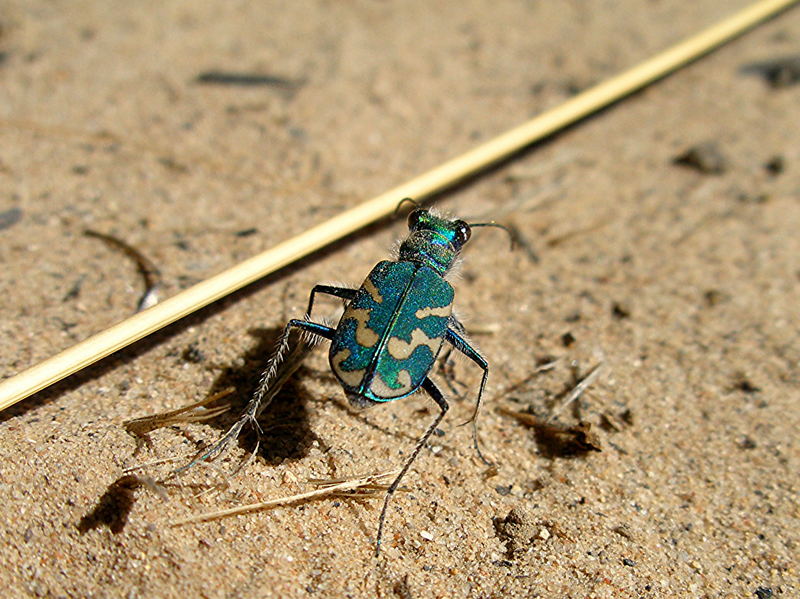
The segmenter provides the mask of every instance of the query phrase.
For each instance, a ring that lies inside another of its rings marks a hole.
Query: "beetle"
[[[483,372],[472,418],[474,445],[480,459],[491,465],[481,453],[478,443],[476,419],[489,373],[489,363],[468,341],[464,327],[453,313],[454,288],[446,279],[453,268],[474,226],[502,226],[495,223],[468,223],[460,219],[451,219],[434,211],[417,207],[408,216],[409,234],[399,247],[397,259],[381,261],[371,271],[358,289],[328,285],[316,285],[311,290],[305,319],[291,319],[285,327],[276,351],[265,370],[258,388],[242,417],[217,444],[180,470],[219,454],[230,441],[237,437],[245,423],[253,422],[277,390],[273,384],[288,347],[290,334],[297,329],[309,337],[329,339],[329,363],[351,404],[361,408],[403,399],[422,388],[438,406],[439,412],[420,439],[387,490],[379,519],[375,554],[379,553],[389,503],[404,476],[449,409],[446,399],[429,375],[444,344],[448,343],[481,368]],[[336,328],[310,320],[317,293],[333,296],[347,302]]]

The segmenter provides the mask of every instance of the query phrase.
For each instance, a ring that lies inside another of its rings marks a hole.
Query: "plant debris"
[[[148,434],[154,430],[175,424],[191,422],[201,422],[216,417],[227,411],[230,406],[223,405],[208,409],[200,410],[209,404],[230,395],[236,390],[232,386],[202,400],[181,408],[153,415],[136,418],[123,422],[125,430],[150,445]]]
[[[576,384],[572,390],[552,412],[549,419],[551,421],[557,417],[561,413],[573,402],[577,400],[595,381],[599,377],[604,363],[600,362],[593,367],[585,377]]]
[[[558,457],[577,457],[593,451],[599,452],[603,450],[599,437],[592,429],[591,423],[582,420],[576,425],[568,426],[557,424],[537,418],[535,415],[523,412],[518,412],[500,408],[500,412],[514,418],[523,424],[533,429],[536,436],[537,443],[543,455],[553,458]]]
[[[386,480],[395,477],[399,471],[396,470],[335,481],[323,481],[319,480],[309,481],[321,487],[315,490],[256,503],[248,504],[227,509],[210,512],[177,520],[171,523],[172,527],[191,523],[212,520],[229,516],[260,511],[279,506],[303,502],[322,497],[328,496],[355,495],[359,497],[376,495],[378,491],[385,491],[389,487],[381,483]]]
[[[223,71],[210,70],[198,74],[195,79],[196,83],[208,85],[234,86],[243,87],[254,87],[263,86],[276,88],[293,94],[301,88],[306,82],[301,79],[292,79],[275,75],[254,73]]]
[[[102,240],[111,246],[121,251],[136,262],[137,267],[145,282],[145,291],[137,303],[137,312],[144,310],[158,303],[158,292],[161,286],[161,276],[159,270],[152,261],[147,258],[144,254],[126,242],[118,238],[111,235],[88,229],[84,231],[84,235]]]
[[[769,86],[774,89],[778,89],[788,87],[800,83],[800,56],[788,56],[749,64],[742,68],[743,73],[760,75]]]

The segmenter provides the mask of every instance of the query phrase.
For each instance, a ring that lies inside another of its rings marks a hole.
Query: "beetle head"
[[[471,233],[470,225],[463,220],[444,218],[433,212],[425,209],[415,209],[408,216],[409,235],[400,246],[400,259],[431,267],[442,276],[451,268],[464,244],[469,240]]]

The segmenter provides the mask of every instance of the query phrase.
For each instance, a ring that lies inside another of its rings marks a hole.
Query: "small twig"
[[[523,379],[511,385],[498,394],[499,398],[507,395],[515,391],[529,382],[543,372],[551,370],[555,367],[560,360],[560,358],[556,358],[538,366],[527,376]]]
[[[573,230],[551,238],[545,244],[549,247],[555,247],[571,239],[595,232],[609,225],[614,221],[614,217],[609,215],[603,218],[591,225],[581,228]]]
[[[497,412],[504,415],[509,416],[528,426],[538,426],[542,421],[533,414],[509,409],[503,406],[498,406],[496,409]]]
[[[561,413],[573,402],[579,398],[594,382],[598,377],[604,363],[600,362],[580,381],[564,399],[552,412],[548,420],[552,421]]]
[[[583,454],[589,451],[602,451],[602,444],[589,422],[581,421],[576,425],[568,426],[555,424],[550,420],[541,420],[532,414],[510,410],[499,406],[498,411],[503,414],[514,418],[522,424],[535,430],[539,443],[544,449],[546,454],[562,457]]]
[[[244,87],[263,86],[275,87],[287,91],[293,92],[298,90],[301,86],[305,84],[305,80],[299,79],[292,79],[285,77],[275,75],[258,73],[234,72],[216,71],[212,70],[203,72],[197,75],[195,79],[195,83],[231,86],[240,86]]]
[[[164,458],[156,460],[149,462],[137,464],[123,469],[123,474],[129,474],[137,470],[142,470],[150,467],[172,462],[180,461],[185,458],[178,456],[171,456],[173,457]]]
[[[555,407],[547,421],[549,422],[553,420],[565,409],[576,400],[593,384],[600,374],[605,362],[598,362],[583,379],[576,384],[570,392],[556,408]],[[560,359],[555,359],[540,366],[535,369],[532,374],[503,391],[500,395],[506,395],[517,389],[528,382],[541,372],[552,369]],[[527,424],[532,425],[540,421],[533,415],[507,410],[501,407],[497,409],[502,413],[516,417],[521,421]]]
[[[137,312],[144,310],[158,303],[158,291],[161,286],[161,275],[159,270],[151,260],[138,250],[126,242],[118,238],[111,235],[88,229],[85,229],[84,235],[102,240],[113,247],[120,250],[133,260],[135,261],[139,272],[143,277],[145,285],[145,290],[137,304]]]
[[[371,483],[366,483],[356,489],[333,492],[337,496],[371,496],[377,493],[388,491],[389,485],[376,482]],[[343,477],[336,479],[308,479],[307,482],[320,488],[324,488],[328,489],[346,482],[362,479],[365,477]],[[407,487],[398,487],[396,491],[401,492],[407,491]]]
[[[172,522],[170,526],[178,526],[198,522],[212,520],[224,517],[263,510],[279,506],[302,502],[321,497],[333,495],[348,491],[355,491],[361,488],[369,488],[384,480],[395,476],[399,471],[389,471],[365,476],[330,485],[316,490],[257,503],[250,504],[189,517]]]
[[[674,240],[671,243],[673,247],[677,247],[685,242],[701,229],[716,221],[722,222],[724,220],[733,216],[734,211],[729,209],[721,212],[715,212],[706,214],[685,230]]]

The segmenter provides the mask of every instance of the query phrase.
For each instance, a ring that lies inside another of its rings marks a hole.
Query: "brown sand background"
[[[269,433],[258,458],[236,477],[227,476],[251,446],[237,445],[216,469],[199,469],[166,496],[113,484],[136,464],[189,454],[215,438],[233,417],[157,430],[142,450],[121,425],[124,420],[186,405],[227,384],[238,384],[237,407],[245,400],[281,326],[302,312],[310,287],[321,280],[357,284],[406,228],[399,221],[382,224],[203,312],[3,413],[0,428],[0,581],[8,597],[799,597],[798,446],[800,251],[800,85],[774,88],[744,65],[800,54],[800,11],[793,11],[638,95],[440,199],[439,206],[464,217],[500,219],[517,227],[530,246],[510,253],[503,232],[478,230],[466,250],[456,304],[493,368],[480,428],[485,449],[499,464],[491,477],[471,450],[468,418],[480,372],[463,359],[453,366],[454,386],[467,397],[453,400],[450,415],[410,473],[390,513],[383,557],[371,558],[380,500],[333,499],[173,529],[169,522],[185,515],[309,490],[308,481],[396,468],[435,413],[424,396],[362,413],[350,411],[319,350],[262,420]],[[144,251],[163,270],[165,297],[425,170],[638,62],[748,3],[740,0],[576,2],[108,2],[89,0],[61,3],[16,0],[0,3],[0,212],[2,374],[7,377],[131,314],[143,287],[131,260],[82,231],[87,228],[118,236]],[[525,411],[545,419],[579,377],[602,360],[602,375],[557,424],[591,423],[603,450],[583,453],[500,412]],[[714,142],[726,163],[717,175],[673,164],[674,157],[702,142]],[[245,86],[197,82],[197,76],[213,71],[274,77]],[[228,487],[200,495],[190,483],[227,481]],[[535,375],[537,363],[559,357],[556,368]],[[159,478],[170,468],[164,464],[143,473]],[[784,168],[764,168],[777,155]]]

